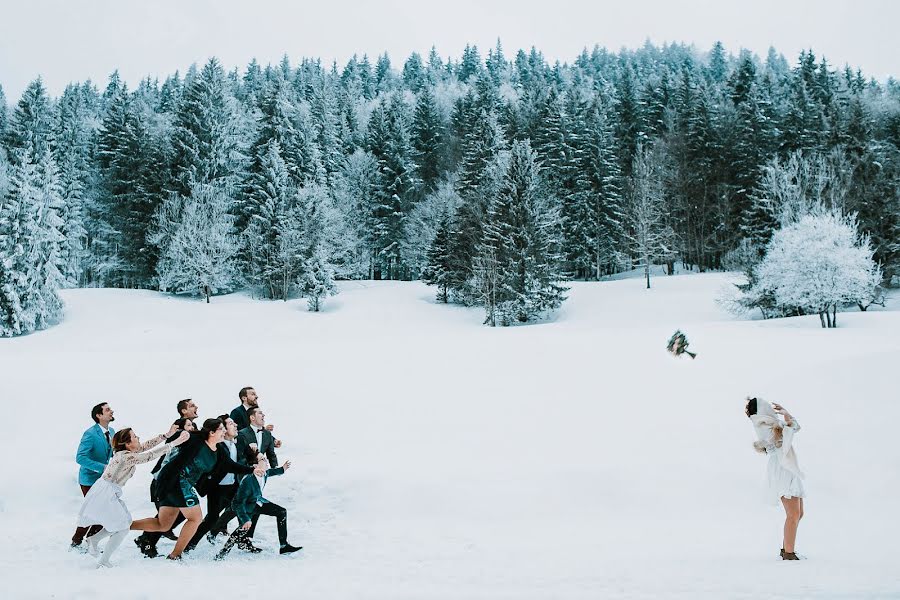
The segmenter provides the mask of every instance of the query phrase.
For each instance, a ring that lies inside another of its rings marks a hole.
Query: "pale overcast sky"
[[[396,69],[413,50],[425,55],[433,44],[442,56],[459,56],[466,43],[476,43],[483,57],[499,36],[508,58],[518,49],[536,46],[550,60],[572,61],[583,48],[598,44],[614,50],[638,47],[647,39],[658,44],[669,41],[688,42],[705,52],[718,39],[734,54],[743,46],[763,56],[771,44],[794,64],[801,49],[810,47],[838,67],[847,63],[880,80],[900,76],[900,3],[892,0],[817,1],[797,0],[630,0],[611,2],[592,0],[497,1],[327,0],[314,2],[263,0],[27,0],[6,3],[0,13],[0,80],[10,104],[16,101],[27,83],[40,74],[54,97],[70,82],[91,79],[102,88],[114,68],[132,85],[145,76],[161,77],[216,55],[228,69],[237,66],[242,70],[253,56],[262,64],[278,62],[286,52],[294,65],[301,56],[320,57],[328,64],[335,58],[341,67],[353,53],[366,53],[373,58],[387,50]]]

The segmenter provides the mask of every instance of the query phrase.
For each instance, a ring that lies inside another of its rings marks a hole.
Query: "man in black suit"
[[[257,407],[248,411],[250,426],[238,432],[237,444],[239,456],[244,464],[255,465],[257,461],[257,455],[260,454],[266,457],[271,468],[277,468],[278,464],[275,448],[280,446],[265,425],[265,415],[262,410]],[[245,543],[250,544],[255,531],[258,514],[253,519],[252,524],[245,538]]]
[[[254,471],[254,466],[237,462],[238,454],[236,442],[237,430],[234,422],[227,414],[217,417],[222,420],[226,427],[225,440],[217,445],[216,458],[216,463],[211,472],[205,477],[201,479],[196,488],[199,495],[207,497],[207,514],[185,550],[193,550],[206,533],[210,533],[213,537],[219,533],[218,526],[224,527],[228,522],[217,525],[217,521],[223,510],[230,506],[238,487],[240,476],[248,475]]]
[[[255,407],[248,410],[249,426],[239,431],[237,439],[237,448],[240,461],[244,464],[255,464],[255,458],[257,453],[265,455],[273,469],[278,466],[277,457],[275,453],[276,443],[273,435],[267,428],[265,422],[265,415],[261,409]]]
[[[240,431],[250,426],[249,417],[249,411],[253,408],[259,408],[258,402],[259,398],[256,391],[253,387],[244,387],[239,392],[240,405],[236,407],[231,411],[230,416],[234,421],[238,431]],[[274,448],[278,448],[282,445],[280,440],[275,439],[274,444]],[[274,431],[274,426],[270,424],[265,427],[270,432]]]
[[[247,412],[252,408],[258,407],[258,395],[253,387],[244,387],[239,392],[239,398],[242,403],[231,411],[230,416],[234,421],[238,431],[250,426]]]

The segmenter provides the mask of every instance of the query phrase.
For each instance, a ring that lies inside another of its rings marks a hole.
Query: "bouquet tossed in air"
[[[669,338],[667,345],[667,350],[675,356],[679,356],[683,354],[689,355],[692,359],[696,358],[696,354],[687,350],[689,343],[684,333],[677,329],[676,332]]]

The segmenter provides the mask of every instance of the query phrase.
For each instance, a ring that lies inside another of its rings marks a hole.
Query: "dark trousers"
[[[279,505],[269,502],[265,502],[254,511],[252,522],[255,524],[260,515],[276,516],[279,541],[281,547],[287,546],[287,511]],[[243,530],[239,526],[230,536],[223,547],[218,556],[220,558],[225,556],[235,544],[240,544],[251,537],[250,530]]]
[[[220,516],[223,510],[230,510],[230,506],[238,487],[238,483],[226,485],[216,485],[212,486],[207,495],[207,513],[194,536],[190,542],[188,547],[194,547],[202,540],[203,536],[209,532],[216,534],[224,531],[230,518],[223,523],[219,523]]]
[[[102,529],[102,525],[92,525],[89,527],[77,527],[72,538],[72,545],[78,545],[82,543],[85,537],[89,537],[97,533]],[[79,485],[84,497],[86,495],[92,486]]]

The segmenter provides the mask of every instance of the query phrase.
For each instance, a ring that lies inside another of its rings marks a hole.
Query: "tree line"
[[[772,48],[764,59],[745,51],[733,56],[718,42],[708,53],[677,44],[611,52],[601,47],[583,51],[572,63],[549,63],[536,48],[507,57],[499,42],[484,55],[469,45],[458,59],[413,53],[396,68],[388,56],[352,58],[342,67],[313,59],[228,70],[216,59],[159,80],[146,78],[131,90],[115,72],[101,91],[93,82],[70,83],[59,98],[51,98],[39,78],[10,106],[0,89],[0,332],[9,336],[45,327],[60,316],[60,286],[121,286],[210,295],[243,287],[266,299],[306,296],[313,311],[335,288],[335,278],[422,279],[437,286],[439,300],[482,306],[491,325],[528,321],[562,303],[567,279],[594,279],[640,265],[659,263],[705,270],[747,265],[754,252],[760,257],[779,226],[776,191],[804,189],[855,217],[888,281],[898,273],[900,257],[900,82],[868,80],[859,69],[836,68],[805,50],[793,65]]]

